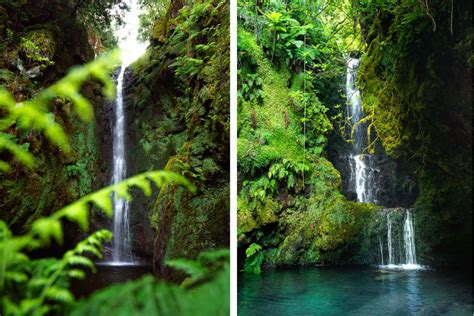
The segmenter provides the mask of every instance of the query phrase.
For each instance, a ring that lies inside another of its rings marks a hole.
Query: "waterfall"
[[[406,264],[416,264],[416,262],[415,237],[414,226],[412,221],[411,212],[407,209],[406,218],[404,224],[404,241],[406,253]]]
[[[356,88],[357,72],[360,64],[360,60],[355,58],[349,58],[347,62],[346,89],[347,104],[346,111],[347,118],[351,126],[351,134],[353,141],[352,149],[349,155],[349,164],[351,172],[350,177],[350,182],[357,196],[357,201],[360,202],[378,204],[376,193],[377,186],[375,174],[380,170],[375,169],[375,156],[365,153],[364,149],[370,141],[367,134],[367,123],[361,123],[364,117],[361,105],[362,105],[360,91]],[[384,236],[379,236],[379,247],[381,265],[386,268],[407,269],[419,269],[423,267],[416,264],[415,238],[415,234],[411,211],[401,208],[397,208],[392,210],[386,209],[386,232],[388,260],[385,266],[383,250],[384,244]],[[405,252],[405,262],[401,262],[403,251]],[[394,247],[394,241],[398,241],[398,248]],[[403,222],[400,214],[405,214]],[[403,245],[400,237],[403,232]]]
[[[379,247],[380,253],[381,263],[382,267],[384,265],[384,261],[383,246],[382,238],[379,235]]]
[[[352,150],[349,156],[349,161],[351,172],[350,180],[357,195],[357,201],[369,203],[377,203],[374,193],[375,184],[374,175],[374,170],[371,166],[372,156],[364,153],[364,147],[367,142],[367,133],[365,125],[360,123],[364,116],[362,111],[360,91],[356,88],[357,71],[360,63],[359,59],[350,58],[347,64],[346,87],[347,106],[346,115],[351,124],[353,140]]]
[[[112,184],[118,183],[125,179],[127,174],[125,144],[125,115],[123,105],[123,81],[126,68],[122,64],[117,81],[117,96],[115,106],[115,122],[113,130],[113,167]],[[113,231],[114,236],[113,241],[113,262],[123,261],[124,258],[131,258],[129,216],[128,217],[129,203],[123,198],[119,199],[114,194],[113,203],[114,214]]]
[[[115,35],[118,39],[119,47],[121,51],[122,62],[116,85],[117,95],[115,103],[115,112],[113,128],[113,160],[112,158],[113,170],[111,184],[119,183],[127,177],[126,132],[126,119],[124,107],[124,78],[127,67],[145,52],[146,48],[146,43],[142,43],[138,41],[139,20],[140,8],[137,0],[124,1],[129,9],[125,14],[122,25],[116,29]],[[114,195],[113,200],[114,217],[113,218],[113,236],[112,263],[118,263],[133,262],[131,247],[131,239],[129,209],[129,203],[124,199]],[[121,10],[117,6],[116,11]]]
[[[390,216],[390,213],[387,213],[387,238],[388,256],[388,265],[393,265],[394,261],[393,260],[393,254],[392,235],[392,224]]]
[[[399,208],[394,208],[392,209],[386,209],[382,212],[386,213],[386,234],[388,254],[388,260],[386,265],[384,265],[384,260],[383,253],[380,249],[381,255],[381,263],[380,267],[387,269],[402,269],[406,270],[421,269],[425,268],[417,263],[415,241],[415,234],[413,216],[413,212],[411,209]],[[379,247],[383,247],[383,239],[379,234]],[[399,244],[398,248],[394,247],[393,241],[399,240]],[[400,248],[397,255],[395,250]]]

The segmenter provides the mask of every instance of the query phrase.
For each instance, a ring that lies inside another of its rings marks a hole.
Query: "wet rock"
[[[26,75],[30,78],[36,78],[42,75],[41,69],[40,66],[36,66],[26,71]]]

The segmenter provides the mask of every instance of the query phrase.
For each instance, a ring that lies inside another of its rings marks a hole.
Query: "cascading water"
[[[380,252],[381,264],[384,265],[384,260],[383,245],[382,239],[379,235],[379,248]]]
[[[390,216],[390,213],[387,213],[387,238],[388,256],[388,265],[393,265],[393,254],[392,235],[392,224]]]
[[[116,91],[117,89],[117,96],[115,104],[115,112],[113,132],[113,171],[111,183],[115,184],[120,182],[127,177],[126,137],[126,120],[124,106],[124,96],[123,96],[125,72],[128,66],[144,53],[147,45],[138,40],[139,20],[140,8],[137,0],[129,0],[124,2],[130,10],[125,13],[122,26],[117,28],[115,35],[118,39],[119,47],[121,51],[122,62],[117,80]],[[131,238],[129,212],[129,204],[125,199],[114,196],[113,201],[114,216],[113,219],[113,235],[112,262],[116,264],[121,263],[133,262],[131,247]]]
[[[374,169],[370,167],[371,165],[372,156],[364,153],[364,145],[367,141],[365,125],[360,123],[363,118],[363,114],[361,106],[361,99],[360,92],[356,87],[357,72],[360,60],[352,58],[348,60],[346,82],[347,110],[346,114],[353,128],[353,146],[349,158],[351,173],[351,184],[352,182],[357,196],[357,202],[377,203],[374,191],[375,186],[374,173]]]
[[[361,98],[360,91],[356,88],[357,71],[360,63],[359,59],[354,58],[350,58],[347,63],[346,91],[347,99],[347,118],[351,122],[353,142],[352,150],[349,156],[349,162],[351,171],[350,180],[357,195],[357,201],[361,202],[378,204],[376,190],[377,186],[375,174],[378,170],[373,167],[375,164],[375,157],[364,152],[364,147],[370,140],[367,135],[367,125],[360,122],[364,117],[361,105]],[[412,214],[410,210],[398,208],[393,211],[387,210],[386,217],[386,241],[388,257],[387,265],[384,265],[384,259],[383,248],[384,244],[383,237],[379,237],[379,248],[381,263],[384,268],[407,269],[419,269],[423,267],[416,263],[415,236]],[[397,227],[401,225],[394,217],[400,216],[400,214],[405,214],[403,224],[403,230]],[[400,235],[403,232],[403,244],[395,237]],[[402,258],[401,254],[404,249],[405,255],[405,262],[401,262]],[[395,247],[393,242],[398,240],[398,248]],[[397,254],[395,249],[399,249]]]
[[[405,269],[405,270],[420,269],[425,268],[417,263],[415,241],[415,233],[413,219],[413,213],[411,209],[399,208],[394,208],[392,209],[386,209],[382,212],[385,214],[386,222],[386,245],[388,252],[388,258],[386,265],[384,265],[384,258],[382,253],[380,267],[386,269]],[[383,239],[379,238],[379,247],[383,247]]]
[[[416,265],[417,264],[416,260],[415,239],[414,225],[413,224],[411,212],[407,210],[406,218],[404,224],[404,240],[406,256],[406,264],[412,265]]]

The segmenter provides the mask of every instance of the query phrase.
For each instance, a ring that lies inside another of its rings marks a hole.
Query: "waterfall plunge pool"
[[[148,264],[141,264],[136,262],[127,264],[128,263],[122,262],[119,264],[110,264],[106,263],[96,263],[96,272],[87,271],[86,276],[83,280],[73,280],[71,288],[76,298],[86,297],[96,291],[111,285],[123,283],[140,278],[146,274],[152,274],[152,266]]]
[[[284,270],[264,271],[261,275],[239,274],[238,283],[238,315],[390,315],[472,315],[473,309],[471,275],[453,271],[427,270],[390,270],[356,266],[346,266],[342,267],[309,267]]]

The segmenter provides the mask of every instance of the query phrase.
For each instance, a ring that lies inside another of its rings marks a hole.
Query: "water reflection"
[[[370,269],[351,267],[347,268],[311,268],[277,271],[267,271],[259,275],[239,275],[238,310],[238,315],[373,315],[472,315],[472,286],[469,279],[455,275],[451,272],[442,272],[423,270],[400,270]]]
[[[406,278],[406,291],[407,307],[409,312],[415,314],[421,312],[423,304],[421,297],[420,280],[419,273],[414,271],[407,273]]]

